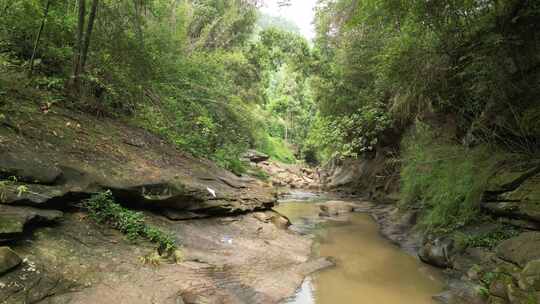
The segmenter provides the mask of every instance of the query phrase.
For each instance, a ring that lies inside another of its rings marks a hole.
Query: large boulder
[[[45,224],[57,221],[62,218],[63,214],[61,211],[36,209],[31,207],[22,207],[16,206],[0,205],[0,242],[12,240],[21,236],[24,232],[26,228],[32,225]]]
[[[428,264],[438,267],[445,268],[451,266],[451,260],[452,252],[454,248],[454,241],[450,238],[437,238],[433,239],[426,239],[423,244],[418,253],[420,260]]]
[[[21,264],[22,261],[20,257],[8,247],[0,247],[0,275],[1,275]]]
[[[540,232],[524,232],[518,236],[504,241],[497,247],[496,251],[498,256],[502,259],[518,265],[521,267],[525,267],[529,262],[540,258]]]

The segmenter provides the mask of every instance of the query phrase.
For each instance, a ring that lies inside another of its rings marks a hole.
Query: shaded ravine
[[[381,235],[377,224],[368,213],[357,213],[331,218],[320,218],[317,204],[326,201],[322,198],[301,194],[302,198],[294,195],[283,201],[274,209],[289,218],[293,224],[290,228],[314,239],[313,255],[332,257],[336,261],[336,266],[308,276],[294,297],[285,302],[289,304],[302,304],[361,303],[386,304],[396,303],[427,304],[436,303],[431,297],[443,290],[443,278],[439,271],[420,262],[417,258],[406,253]]]

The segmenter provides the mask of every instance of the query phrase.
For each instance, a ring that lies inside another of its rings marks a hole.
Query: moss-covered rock
[[[45,224],[60,220],[64,214],[60,211],[52,210],[45,210],[28,207],[0,205],[0,241],[12,240],[20,237],[28,226],[39,224]]]
[[[540,258],[540,232],[524,232],[518,236],[502,242],[496,249],[497,255],[504,260],[514,263],[524,268],[529,262]]]
[[[536,291],[540,291],[540,259],[529,261],[521,273],[519,283],[520,288],[526,290]]]
[[[10,270],[19,265],[22,261],[20,257],[8,247],[0,247],[0,275]]]
[[[45,159],[40,160],[39,158],[25,158],[8,153],[4,153],[0,159],[0,178],[6,179],[9,178],[14,178],[21,182],[45,184],[53,184],[61,178],[62,172],[59,168]]]
[[[513,284],[509,284],[507,288],[508,292],[508,297],[511,304],[537,304],[538,302],[538,297],[536,293],[534,292],[529,292],[519,289],[517,286]]]

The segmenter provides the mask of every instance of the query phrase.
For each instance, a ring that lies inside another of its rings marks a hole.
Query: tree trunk
[[[86,59],[87,61],[89,47],[91,39],[91,36],[97,12],[98,4],[99,0],[93,0],[90,15],[88,20],[88,24],[87,29],[85,36],[81,62],[80,68],[80,72],[84,74],[84,70],[86,63]]]
[[[81,57],[83,46],[83,38],[85,21],[86,9],[85,5],[86,0],[79,0],[79,11],[76,42],[73,63],[73,85],[76,91],[79,92],[79,82],[81,62]]]
[[[142,13],[143,5],[142,1],[138,0],[134,0],[135,14],[135,24],[137,36],[137,38],[141,47],[144,47],[144,39],[142,25]]]
[[[50,4],[51,4],[51,0],[48,0],[44,11],[44,14],[39,30],[35,41],[33,50],[30,62],[29,71],[29,77],[32,77],[33,71],[33,67],[37,50],[42,33],[48,16]]]

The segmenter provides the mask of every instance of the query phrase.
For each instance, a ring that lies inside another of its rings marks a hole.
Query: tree
[[[84,72],[85,65],[87,60],[90,43],[98,6],[99,0],[92,0],[91,10],[85,34],[84,30],[86,19],[86,0],[79,0],[78,19],[77,33],[73,64],[73,80],[74,88],[77,93],[80,93],[80,77]]]
[[[49,12],[50,5],[52,0],[47,0],[46,7],[45,7],[43,16],[41,24],[37,34],[29,66],[29,77],[32,77],[33,71],[34,62],[42,33],[48,16]]]

